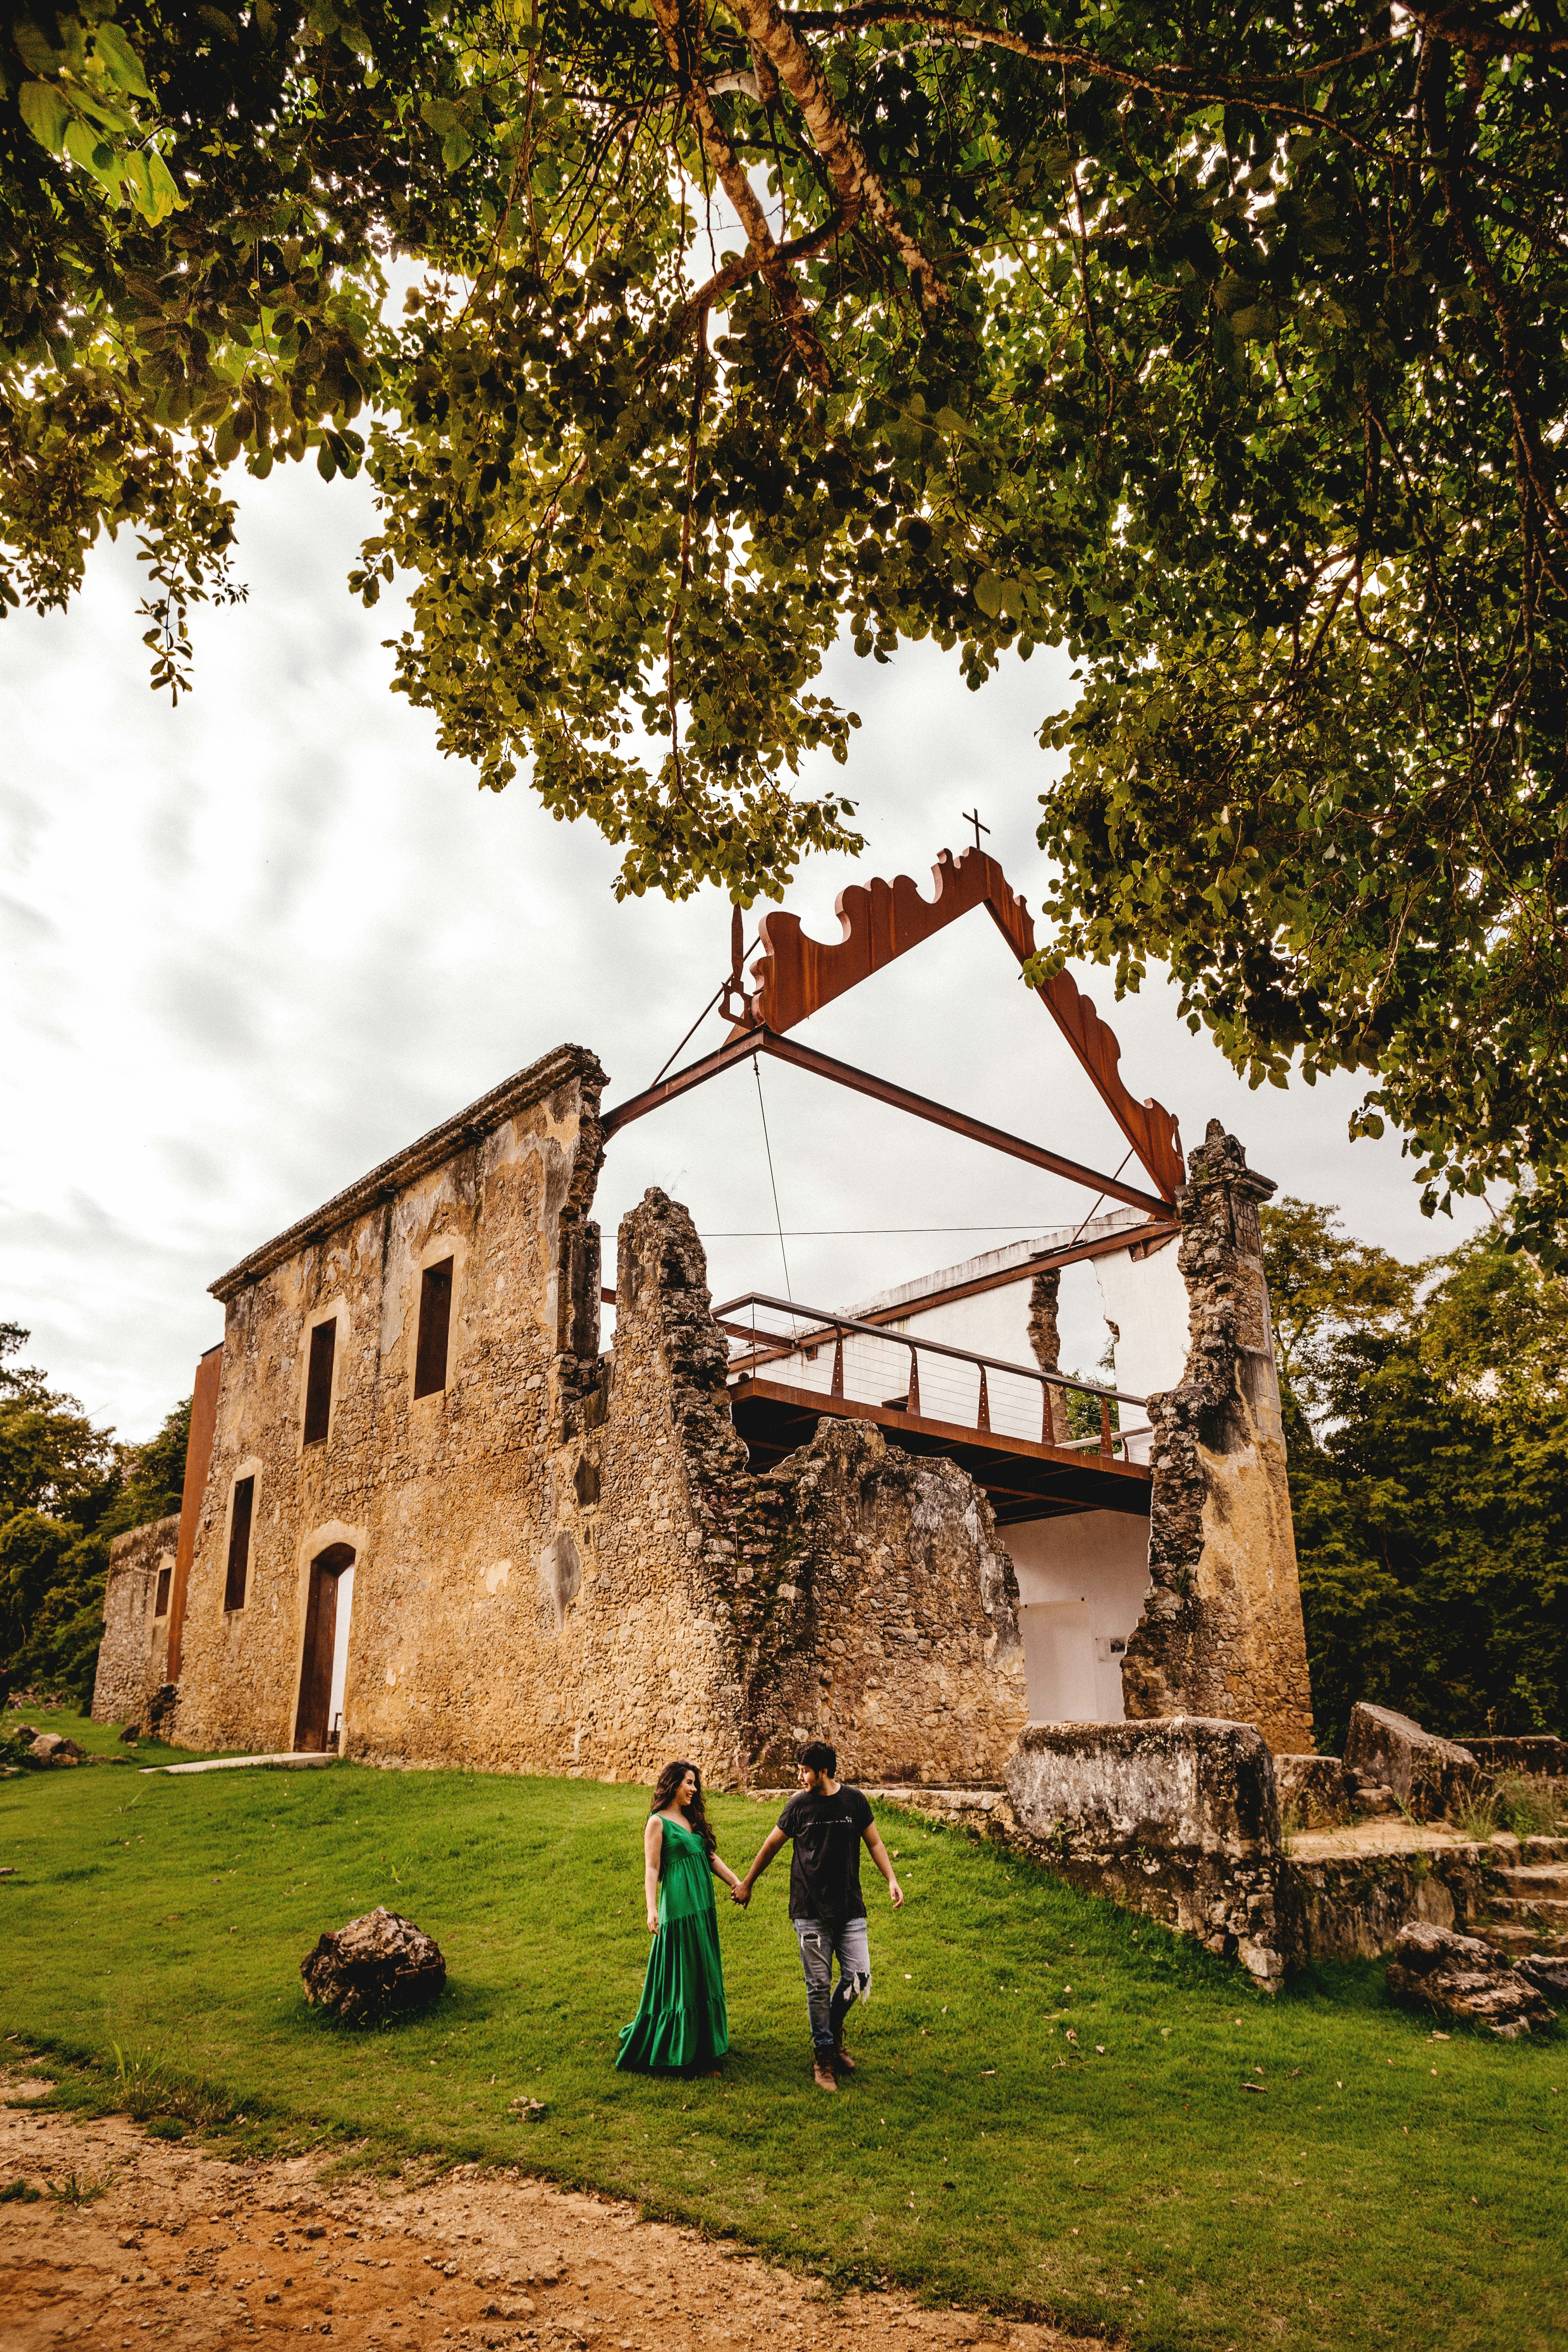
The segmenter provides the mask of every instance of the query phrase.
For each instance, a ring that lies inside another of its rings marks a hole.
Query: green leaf
[[[107,68],[110,78],[117,87],[138,98],[152,99],[153,94],[146,80],[141,60],[120,27],[110,20],[98,25],[94,38],[95,54]]]
[[[55,152],[64,152],[66,134],[75,118],[71,109],[58,88],[41,81],[24,82],[18,94],[18,106],[27,129],[39,144]]]

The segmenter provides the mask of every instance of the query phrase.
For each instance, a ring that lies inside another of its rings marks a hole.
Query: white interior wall
[[[1190,1346],[1188,1297],[1179,1266],[1179,1244],[1174,1238],[1154,1253],[1136,1260],[1127,1252],[1118,1252],[1093,1261],[1106,1319],[1117,1328],[1114,1343],[1115,1385],[1125,1392],[1144,1397],[1177,1387],[1183,1376]],[[1131,1438],[1128,1450],[1131,1459],[1147,1461],[1151,1438]],[[1145,1416],[1136,1412],[1130,1425],[1136,1426]]]
[[[333,1728],[339,1725],[344,1700],[350,1624],[353,1592],[354,1570],[352,1565],[339,1574],[337,1580],[332,1677],[328,1722],[329,1738]]]
[[[862,1318],[936,1289],[950,1288],[1016,1265],[1019,1278],[1005,1286],[899,1318],[887,1328],[1025,1366],[1035,1361],[1027,1333],[1033,1260],[1078,1238],[1093,1239],[1140,1221],[1136,1212],[1117,1210],[1079,1228],[1064,1228],[928,1275],[861,1301],[847,1311]],[[910,1353],[891,1341],[855,1333],[844,1343],[844,1393],[857,1402],[884,1403],[906,1391]],[[924,1354],[920,1368],[922,1416],[973,1425],[978,1400],[978,1370],[970,1365]],[[992,1371],[987,1381],[991,1426],[1000,1433],[1039,1440],[1043,1423],[1040,1383],[1033,1379]],[[793,1386],[826,1392],[832,1381],[834,1351],[831,1342],[808,1356],[799,1351],[765,1368],[764,1376]],[[1097,1345],[1083,1361],[1069,1360],[1069,1368],[1099,1380]],[[1064,1270],[1064,1285],[1081,1289],[1087,1269],[1076,1265]],[[1093,1321],[1104,1314],[1097,1293]],[[1069,1360],[1082,1354],[1068,1344]]]
[[[1029,1717],[1035,1722],[1124,1720],[1121,1659],[1127,1640],[1138,1623],[1148,1586],[1148,1520],[1122,1513],[1095,1511],[1015,1524],[1003,1532],[1018,1576]]]

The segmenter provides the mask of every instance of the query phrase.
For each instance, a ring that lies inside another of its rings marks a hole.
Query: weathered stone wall
[[[1177,1199],[1182,1225],[1179,1265],[1191,1299],[1191,1352],[1179,1387],[1152,1397],[1151,1592],[1123,1662],[1123,1701],[1130,1720],[1189,1714],[1257,1724],[1272,1749],[1303,1753],[1313,1747],[1310,1694],[1258,1203],[1276,1188],[1248,1170],[1240,1145],[1213,1121]]]
[[[1243,1723],[1176,1717],[1165,1720],[1093,1725],[1031,1725],[1023,1734],[1006,1773],[1012,1840],[1073,1883],[1191,1934],[1215,1953],[1236,1958],[1269,1990],[1282,1981],[1289,1952],[1288,1935],[1277,1911],[1281,1829],[1271,1754],[1257,1730]]]
[[[594,1454],[601,1466],[601,1556],[619,1604],[639,1608],[662,1628],[659,1643],[628,1642],[618,1702],[632,1724],[668,1723],[668,1746],[715,1770],[793,1778],[794,1749],[806,1738],[827,1737],[840,1750],[841,1770],[858,1777],[963,1782],[995,1780],[1026,1716],[1016,1580],[984,1496],[954,1465],[910,1457],[866,1425],[824,1419],[814,1440],[773,1470],[753,1477],[730,1415],[724,1343],[710,1317],[704,1254],[687,1211],[656,1190],[623,1223],[619,1241],[616,1329],[607,1414]],[[681,1705],[701,1690],[706,1718],[677,1738]],[[683,1562],[689,1599],[679,1599],[678,1571]],[[664,1682],[648,1681],[646,1664],[656,1658]]]
[[[406,1152],[214,1286],[227,1309],[217,1421],[191,1566],[175,1737],[182,1744],[282,1749],[292,1744],[311,1560],[333,1542],[354,1549],[355,1573],[344,1711],[346,1750],[370,1758],[560,1770],[573,1767],[571,1608],[583,1577],[583,1507],[574,1484],[582,1396],[597,1365],[597,1240],[586,1219],[601,1152],[596,1110],[604,1075],[591,1055],[563,1046]],[[411,1393],[422,1269],[449,1255],[455,1263],[447,1388],[416,1401]],[[325,1444],[302,1445],[305,1375],[312,1325],[335,1311],[338,1324],[331,1427]],[[224,1610],[230,1505],[237,1477],[257,1479],[246,1605]]]
[[[955,1464],[907,1454],[872,1425],[824,1418],[813,1441],[755,1483],[742,1521],[747,1580],[736,1610],[745,1648],[748,1739],[760,1770],[792,1779],[795,1753],[804,1739],[824,1735],[840,1750],[840,1769],[851,1778],[958,1786],[996,1782],[1027,1716],[1016,1579],[984,1495]]]
[[[177,1514],[128,1531],[112,1539],[104,1608],[104,1633],[99,1654],[91,1713],[93,1721],[147,1724],[149,1709],[164,1679],[168,1615],[154,1615],[160,1570],[168,1570],[172,1580],[180,1519]]]

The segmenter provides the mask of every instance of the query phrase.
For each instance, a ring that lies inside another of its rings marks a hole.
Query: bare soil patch
[[[640,2219],[635,2207],[565,2191],[525,2176],[461,2168],[417,2185],[337,2176],[319,2158],[236,2162],[205,2154],[193,2143],[163,2142],[121,2116],[81,2121],[28,2106],[48,2085],[1,2068],[0,2188],[22,2179],[40,2196],[0,2203],[0,2301],[5,2352],[135,2352],[157,2343],[207,2348],[324,2335],[344,2352],[446,2352],[447,2347],[551,2347],[551,2352],[665,2352],[737,2345],[800,2352],[921,2352],[928,2347],[989,2340],[1023,2352],[1091,2352],[1090,2340],[974,2313],[926,2310],[898,2294],[865,2294],[836,2301],[821,2284],[681,2227]]]

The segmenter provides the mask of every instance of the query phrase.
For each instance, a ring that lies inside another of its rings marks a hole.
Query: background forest
[[[1345,1234],[1334,1209],[1289,1198],[1264,1211],[1319,1745],[1338,1751],[1357,1698],[1394,1706],[1446,1734],[1568,1729],[1568,1283],[1490,1234],[1414,1265]],[[183,1402],[145,1444],[121,1445],[36,1370],[15,1363],[29,1335],[0,1324],[0,1680],[90,1701],[111,1536],[179,1508],[190,1404]]]
[[[95,1428],[75,1398],[50,1389],[44,1371],[15,1362],[31,1335],[16,1323],[0,1323],[0,1701],[8,1688],[30,1687],[79,1699],[84,1712],[89,1708],[103,1615],[110,1540],[115,1534],[179,1510],[191,1404],[187,1400],[174,1407],[155,1436],[139,1446],[117,1444],[112,1430]]]

